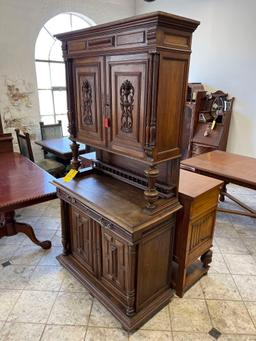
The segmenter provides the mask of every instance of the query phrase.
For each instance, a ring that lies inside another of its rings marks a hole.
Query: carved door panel
[[[104,98],[103,81],[103,57],[93,57],[95,58],[79,59],[74,62],[75,84],[75,91],[77,118],[77,137],[79,141],[89,144],[101,146],[101,145],[105,145],[105,137],[103,125],[103,112],[104,106],[101,100]]]
[[[108,130],[108,147],[113,150],[137,157],[144,157],[145,120],[146,112],[146,102],[148,70],[148,62],[147,55],[141,54],[130,56],[115,56],[107,58],[107,67],[106,71],[107,85],[107,98],[109,101],[110,110],[109,111],[110,127]]]
[[[126,273],[125,269],[127,269],[128,258],[127,253],[127,245],[123,242],[114,236],[110,233],[103,230],[102,228],[102,279],[113,285],[119,289],[123,292],[125,292],[127,287],[126,282]]]
[[[97,232],[100,228],[100,225],[95,221],[79,211],[72,207],[72,213],[71,236],[71,243],[72,253],[75,258],[92,273],[96,273],[97,268],[96,263],[97,265],[96,246],[96,238]]]

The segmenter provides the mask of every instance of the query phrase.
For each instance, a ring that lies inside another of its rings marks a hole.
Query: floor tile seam
[[[142,329],[139,329],[135,331],[131,333],[132,332],[127,332],[128,336],[127,334],[128,338],[128,341],[132,340],[133,335],[137,333],[135,332],[138,332]],[[165,332],[169,333],[171,338],[170,337],[169,341],[173,341],[174,340],[172,332],[168,331],[157,330],[153,330],[153,331],[160,332]],[[142,330],[145,331],[147,330]]]
[[[153,331],[168,332],[172,332],[172,330],[170,329],[165,329],[151,328],[143,328],[143,326],[138,329],[140,330],[149,331]]]
[[[19,321],[10,321],[6,320],[6,323],[15,324],[27,324],[31,325],[29,324],[36,325],[45,325],[45,323],[37,322],[31,322],[25,321],[27,322]]]
[[[240,275],[234,274],[236,275],[231,274],[232,277],[234,282],[235,282],[235,284],[238,290],[241,297],[242,297],[242,301],[244,302],[256,302],[256,298],[255,301],[252,300],[250,301],[244,299],[241,292],[240,291],[240,290],[237,284],[236,285],[236,281],[234,277],[235,276],[245,276],[249,277],[248,276],[252,277],[256,277],[256,275]]]
[[[244,306],[250,318],[250,320],[251,320],[255,330],[255,334],[256,332],[256,320],[255,322],[251,315],[248,308],[247,309],[247,304],[246,306],[245,301],[243,301]]]
[[[6,320],[6,322],[10,322],[8,321],[9,317],[14,309],[23,292],[25,290],[21,289],[20,291],[21,291],[19,295],[18,296],[18,297],[15,302],[8,314]],[[17,290],[19,290],[18,288]]]
[[[209,309],[206,298],[205,299],[205,294],[203,290],[203,288],[201,282],[201,280],[199,283],[201,287],[201,289],[203,293],[205,305],[208,313],[208,318],[209,316],[210,323],[213,329],[214,326],[213,323]]]
[[[48,264],[46,265],[42,264],[38,264],[37,266],[36,264],[36,269],[41,267],[41,268],[45,267],[49,268],[50,267],[59,268],[63,269],[64,268],[60,265],[56,265],[54,264],[52,265]]]
[[[172,326],[171,316],[169,306],[171,304],[171,300],[170,300],[167,307],[169,320],[170,325],[170,329],[172,341],[174,340]]]
[[[241,299],[242,300],[232,300],[235,301],[243,301],[243,298],[239,289],[234,278],[232,273],[230,273],[232,279],[236,288]]]
[[[29,246],[34,246],[34,244],[31,244],[27,245],[22,243],[16,250],[15,252],[20,251],[18,250],[22,248],[20,247]],[[37,266],[39,262],[40,262],[42,257],[43,257],[43,252],[39,260],[34,264],[33,265],[33,266]],[[13,263],[11,264],[18,265],[25,265],[29,266],[30,265],[20,263],[18,264]],[[11,259],[15,256],[14,255],[10,258],[10,262],[13,262],[13,259]],[[41,251],[40,249],[37,250]],[[24,256],[23,253],[22,255]]]
[[[46,325],[48,323],[49,319],[50,316],[54,306],[57,300],[59,292],[57,291],[52,291],[50,292],[54,292],[56,295],[52,305],[46,321],[45,324]]]
[[[216,241],[216,237],[215,236],[215,240],[219,249],[219,250],[222,255],[227,254],[242,255],[246,255],[248,254],[238,253],[227,253],[223,252],[221,247],[219,245],[217,239]],[[243,241],[241,237],[239,238],[229,238],[232,239],[236,239],[241,241],[248,253],[249,255],[250,253],[250,251],[249,250]],[[224,239],[229,239],[227,238],[221,238]]]
[[[41,334],[40,337],[39,341],[41,341],[43,337],[46,327],[46,325],[45,323]]]
[[[84,341],[86,340],[87,333],[88,331],[89,323],[91,315],[92,309],[94,302],[94,297],[91,303],[90,311],[89,312],[88,319],[86,327],[86,329],[84,337]]]
[[[220,249],[220,253],[224,262],[224,263],[230,274],[232,274],[228,264],[225,259],[224,255]]]
[[[201,289],[203,293],[205,301],[208,300],[218,300],[222,301],[227,299],[223,298],[224,299],[217,298],[219,299],[211,298],[207,298],[204,291],[200,280],[199,283],[201,287]],[[240,299],[232,300],[233,301],[241,301],[242,299],[241,295],[239,290],[237,288],[238,292],[238,293],[240,297]],[[229,274],[208,274],[211,275],[227,275]],[[232,276],[232,279],[235,282],[233,278]],[[236,287],[236,283],[234,283],[235,285]],[[232,275],[230,273],[231,277]]]
[[[58,295],[56,296],[59,296],[59,293],[64,291],[61,291],[61,288],[65,279],[65,275],[63,275],[63,278],[62,278],[60,286],[58,291]],[[64,270],[62,271],[66,270],[62,267],[60,267]]]
[[[255,334],[249,334],[255,336],[256,332],[256,322],[255,324],[245,304],[243,300],[241,301],[225,300],[225,302],[241,302],[245,308],[250,319],[255,330]],[[225,333],[226,334],[242,335],[244,335],[244,333]],[[220,301],[218,300],[209,300],[207,299],[206,301],[207,307],[208,305],[207,301]],[[223,334],[224,334],[224,333],[220,332]]]

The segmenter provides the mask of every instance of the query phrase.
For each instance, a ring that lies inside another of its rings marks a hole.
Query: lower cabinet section
[[[75,198],[68,197],[69,202],[62,200],[62,237],[64,249],[63,254],[58,257],[61,264],[68,269],[85,285],[87,289],[105,305],[121,323],[126,330],[132,331],[137,329],[168,303],[173,294],[171,287],[171,268],[173,253],[173,244],[175,220],[175,214],[169,216],[166,220],[159,222],[154,218],[154,224],[133,233],[125,231],[123,227],[108,221],[102,216],[79,202]]]

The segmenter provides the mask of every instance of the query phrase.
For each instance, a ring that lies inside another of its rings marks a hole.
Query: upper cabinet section
[[[64,56],[75,56],[86,53],[90,54],[101,51],[105,52],[109,51],[113,52],[114,50],[121,51],[126,49],[133,50],[142,49],[146,47],[153,48],[159,46],[170,48],[180,49],[189,51],[191,46],[191,35],[200,22],[194,20],[162,12],[154,12],[147,14],[133,17],[95,26],[81,30],[60,34],[56,37],[65,43],[63,47],[64,52]]]
[[[73,139],[110,152],[134,158],[152,164],[180,157],[180,144],[182,123],[188,74],[192,34],[200,22],[161,12],[152,13],[92,27],[82,30],[56,35],[62,42],[63,52],[66,64],[69,123],[69,131]]]

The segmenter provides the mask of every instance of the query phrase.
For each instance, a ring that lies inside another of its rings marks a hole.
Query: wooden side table
[[[212,258],[212,251],[211,251],[215,222],[219,193],[223,182],[218,180],[183,170],[180,171],[179,196],[179,202],[183,205],[183,209],[177,212],[177,222],[174,245],[173,268],[172,283],[178,296],[182,297],[186,290],[190,288],[195,283],[208,271]]]

